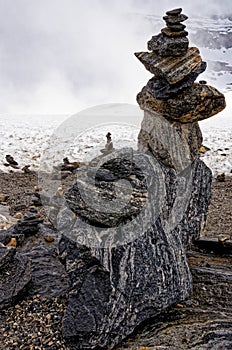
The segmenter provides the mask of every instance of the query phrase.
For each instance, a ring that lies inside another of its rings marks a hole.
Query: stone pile
[[[141,129],[139,136],[139,146],[141,150],[145,151],[149,150],[165,164],[170,166],[179,172],[183,170],[197,158],[199,157],[199,150],[202,144],[202,137],[198,121],[211,117],[225,108],[225,100],[224,95],[211,86],[207,85],[205,81],[195,82],[197,76],[206,69],[206,63],[202,60],[198,48],[194,47],[189,47],[188,34],[185,30],[185,26],[181,23],[188,17],[181,13],[182,9],[179,8],[174,10],[166,12],[166,16],[163,17],[167,25],[158,35],[152,37],[148,44],[148,49],[152,52],[139,52],[134,54],[154,76],[149,80],[147,84],[137,96],[139,107],[145,111]]]

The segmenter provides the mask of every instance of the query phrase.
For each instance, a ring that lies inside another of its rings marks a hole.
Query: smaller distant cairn
[[[111,134],[109,131],[106,136],[107,140],[107,142],[104,149],[101,150],[101,154],[102,153],[105,155],[111,153],[113,150],[114,152],[113,143],[111,138]]]
[[[139,136],[139,148],[145,152],[147,148],[157,157],[167,165],[170,165],[178,171],[181,171],[199,156],[199,149],[202,143],[202,137],[198,121],[211,117],[225,108],[225,100],[224,95],[211,86],[201,83],[194,83],[199,74],[205,71],[206,67],[206,62],[202,61],[198,48],[189,46],[188,34],[183,23],[188,17],[181,13],[183,9],[179,8],[174,10],[166,12],[166,16],[163,17],[167,26],[161,30],[161,33],[152,37],[148,44],[148,50],[151,52],[139,52],[134,55],[142,62],[146,69],[154,75],[147,84],[137,96],[137,101],[140,107],[145,111],[141,129]]]

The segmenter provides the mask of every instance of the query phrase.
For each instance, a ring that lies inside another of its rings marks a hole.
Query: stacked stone
[[[168,126],[172,126],[171,131],[171,135],[165,135],[175,144],[176,134],[177,131],[187,153],[188,161],[192,161],[199,156],[199,151],[202,141],[200,129],[197,122],[210,117],[219,112],[225,108],[225,100],[224,95],[212,87],[201,83],[195,83],[196,78],[206,69],[206,62],[202,61],[198,48],[194,47],[189,47],[188,34],[183,23],[188,17],[181,13],[183,9],[179,8],[167,12],[163,18],[167,26],[161,30],[161,33],[153,37],[148,43],[148,50],[152,52],[139,52],[134,54],[154,76],[149,80],[147,84],[137,96],[137,101],[140,106],[145,112],[142,129],[139,135],[139,145],[142,150],[150,149],[154,154],[160,158],[160,154],[169,160],[166,164],[175,167],[171,161],[170,150],[162,143],[157,141],[160,132],[163,138],[163,130],[168,130]],[[163,127],[164,119],[172,123]]]

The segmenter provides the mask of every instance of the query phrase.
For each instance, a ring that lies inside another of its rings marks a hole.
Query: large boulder
[[[211,172],[200,160],[196,160],[185,173],[178,174],[170,167],[162,165],[153,156],[138,152],[133,152],[133,162],[128,166],[129,161],[122,158],[120,163],[117,151],[112,160],[102,161],[101,171],[97,172],[97,184],[89,188],[93,198],[98,198],[94,195],[99,193],[99,186],[108,185],[115,186],[120,179],[130,182],[132,177],[136,183],[138,192],[140,186],[147,191],[146,202],[139,206],[137,213],[126,209],[127,219],[121,206],[122,222],[115,223],[114,213],[108,212],[107,225],[103,225],[103,218],[100,214],[101,201],[95,207],[88,195],[83,195],[83,188],[88,187],[91,170],[81,174],[77,182],[66,195],[66,203],[61,211],[58,220],[58,228],[63,235],[59,245],[60,258],[64,262],[70,283],[69,302],[63,322],[63,335],[72,349],[99,349],[111,348],[132,332],[145,320],[155,317],[170,306],[190,297],[191,293],[191,276],[186,262],[184,246],[189,246],[193,240],[199,236],[201,224],[207,209],[210,193],[210,183]],[[148,186],[144,186],[144,181],[136,181],[136,174],[144,177]],[[93,206],[98,213],[91,222],[89,213],[93,213]],[[105,163],[105,168],[111,171],[111,176],[103,171]],[[107,195],[107,188],[104,188],[104,199]],[[109,187],[109,198],[113,188]],[[134,196],[132,189],[130,199]],[[104,177],[101,182],[100,173]],[[183,186],[183,178],[187,184]],[[106,202],[110,208],[110,201]],[[119,191],[119,204],[121,199]],[[124,169],[130,169],[129,173]],[[99,217],[99,225],[96,224]]]

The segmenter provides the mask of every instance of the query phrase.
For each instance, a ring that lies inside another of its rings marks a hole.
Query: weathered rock
[[[167,27],[172,31],[175,32],[179,32],[183,31],[186,27],[185,25],[181,24],[171,24],[167,23]]]
[[[83,167],[81,177],[79,174],[80,180],[78,177],[76,184],[65,194],[66,202],[72,211],[91,224],[102,227],[110,227],[119,225],[128,219],[131,219],[140,212],[147,197],[147,186],[145,176],[133,161],[125,158],[122,160],[116,151],[114,160],[106,161],[96,172],[96,168],[87,167],[86,172]],[[109,208],[114,206],[113,212],[109,214]],[[89,204],[94,202],[92,208]],[[122,182],[117,180],[126,180]],[[96,174],[95,178],[92,177]],[[83,197],[83,191],[85,195]]]
[[[191,290],[191,279],[183,255],[182,241],[185,246],[191,245],[193,240],[199,236],[201,224],[205,217],[209,201],[210,191],[211,172],[200,160],[196,160],[179,174],[169,167],[156,163],[155,157],[135,152],[133,159],[138,168],[137,173],[145,173],[149,191],[148,199],[146,203],[132,220],[128,216],[128,229],[124,231],[120,226],[105,229],[90,225],[82,218],[74,219],[70,201],[74,201],[73,208],[77,208],[79,199],[72,195],[72,190],[67,196],[69,200],[68,207],[64,208],[58,221],[58,227],[63,236],[59,245],[60,256],[66,267],[70,281],[69,303],[63,323],[63,334],[72,349],[82,349],[109,348],[116,344],[133,331],[141,322],[157,315],[169,305],[179,302],[187,297]],[[117,162],[106,162],[107,167],[118,172]],[[153,166],[148,169],[143,165],[148,163]],[[162,203],[161,208],[157,208],[157,203]],[[102,246],[97,245],[101,239]],[[153,213],[150,218],[148,211]],[[129,162],[125,162],[125,169]],[[127,174],[128,181],[131,174]],[[91,209],[92,204],[87,201]],[[143,210],[146,204],[148,209]],[[141,186],[141,181],[136,184]]]
[[[204,66],[203,64],[203,68],[198,71],[195,72],[191,72],[188,76],[184,78],[179,82],[175,84],[169,84],[169,82],[164,78],[153,78],[148,81],[147,86],[148,86],[150,91],[155,98],[160,99],[165,99],[173,97],[176,97],[176,95],[184,90],[188,87],[192,86],[198,75],[201,70],[204,70]]]
[[[0,247],[0,257],[1,261],[0,272],[0,309],[2,309],[11,306],[16,300],[22,296],[24,292],[28,289],[31,281],[30,266],[30,261],[24,257],[20,254],[16,253],[15,248],[11,247]]]
[[[168,306],[189,296],[191,288],[191,280],[185,260],[179,246],[178,237],[171,235],[167,237],[161,228],[158,235],[160,224],[158,223],[152,226],[149,232],[145,233],[144,237],[130,244],[110,249],[104,248],[93,250],[85,246],[77,245],[65,237],[60,243],[60,251],[65,255],[66,267],[69,275],[71,288],[69,296],[69,302],[63,322],[63,335],[72,349],[101,349],[109,348],[121,341],[125,336],[131,333],[138,324],[147,319],[155,316]],[[178,249],[178,254],[176,254],[174,246]],[[170,275],[170,266],[172,266],[172,272]],[[165,243],[167,238],[169,243]]]
[[[167,24],[179,24],[179,23],[187,20],[188,18],[189,17],[183,14],[179,14],[177,15],[168,15],[163,17],[163,18]]]
[[[193,278],[193,295],[191,303],[185,303],[180,307],[176,306],[160,316],[158,319],[151,321],[147,324],[139,329],[134,336],[129,338],[115,349],[117,350],[139,349],[170,350],[176,349],[185,350],[192,350],[221,349],[229,350],[232,346],[232,332],[231,328],[232,312],[232,275],[231,270],[232,258],[216,256],[212,254],[205,254],[193,252],[188,253],[188,260]]]
[[[174,9],[166,12],[166,15],[169,16],[176,16],[180,14],[181,14],[182,10],[182,8],[176,8],[178,9]]]
[[[184,37],[188,36],[188,32],[186,30],[175,32],[170,30],[170,28],[166,27],[161,29],[161,33],[162,33],[167,36],[170,37],[176,38],[179,37]]]
[[[157,35],[152,37],[152,38],[148,43],[148,50],[154,51],[154,53],[161,57],[170,57],[168,56],[176,57],[185,55],[188,49],[189,42],[187,38],[185,37],[177,37],[174,39],[165,35],[161,33]]]
[[[189,87],[182,92],[178,94],[173,98],[163,100],[155,98],[150,90],[147,86],[143,88],[141,92],[137,96],[138,103],[143,110],[145,110],[163,115],[166,119],[178,121],[182,123],[187,123],[206,119],[218,113],[224,109],[226,105],[224,95],[211,86],[194,83],[191,87]]]
[[[201,131],[197,122],[191,123],[170,122],[157,113],[145,111],[138,139],[138,146],[141,151],[146,152],[150,152],[165,165],[173,168],[179,172],[188,167],[200,154],[199,150],[202,144],[202,140],[203,140]]]
[[[151,72],[157,78],[164,78],[171,85],[180,84],[184,79],[185,83],[188,76],[191,77],[194,72],[198,75],[203,72],[206,68],[206,63],[202,61],[201,57],[197,48],[193,47],[188,49],[187,53],[182,57],[177,58],[171,57],[164,58],[160,57],[153,52],[149,53],[147,52],[143,52],[135,53],[135,56],[144,64],[145,68]],[[174,40],[181,40],[178,38]]]

